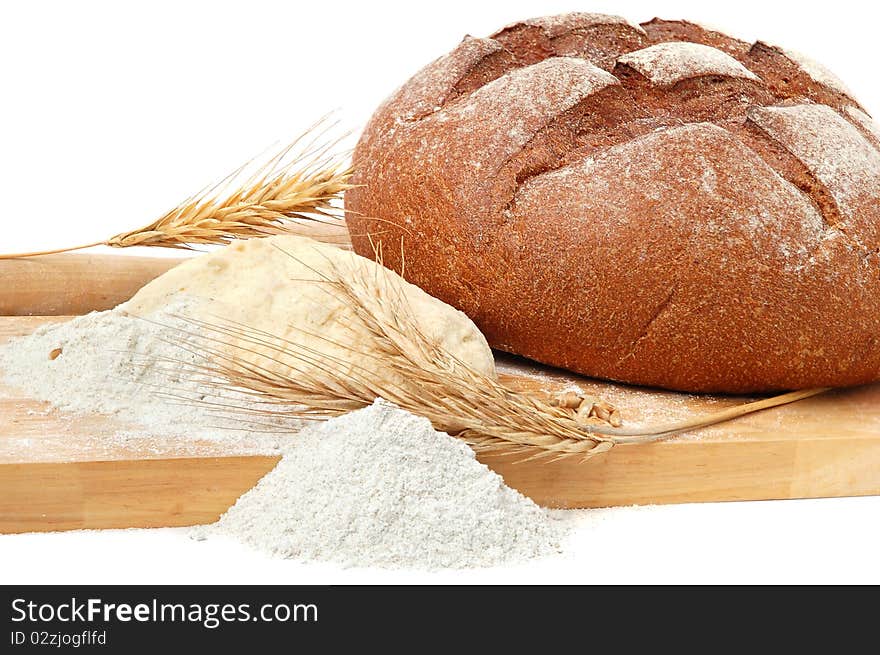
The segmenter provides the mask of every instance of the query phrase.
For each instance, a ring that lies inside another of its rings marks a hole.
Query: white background
[[[575,10],[619,13],[636,22],[654,17],[686,18],[718,27],[745,40],[760,39],[805,52],[834,70],[855,92],[870,113],[880,112],[876,43],[879,10],[867,2],[806,3],[654,1],[650,2],[450,1],[436,3],[294,2],[124,3],[5,3],[0,10],[0,219],[0,252],[50,248],[99,240],[150,221],[188,195],[274,143],[285,142],[334,108],[347,126],[357,131],[380,101],[424,64],[452,48],[465,33],[482,36],[515,19]],[[415,582],[422,581],[567,582],[880,582],[877,560],[879,498],[858,499],[679,506],[586,512],[566,555],[510,569],[428,575],[409,572],[341,571],[333,567],[275,561],[229,542],[192,543],[181,530],[0,536],[0,582],[145,582]]]

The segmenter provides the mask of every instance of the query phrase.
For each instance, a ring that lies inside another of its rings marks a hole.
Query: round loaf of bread
[[[385,264],[399,270],[404,252],[406,278],[472,317],[493,347],[591,376],[686,391],[745,392],[859,384],[880,379],[880,131],[842,83],[814,61],[763,42],[749,44],[691,23],[656,19],[638,26],[619,18],[592,14],[572,14],[529,20],[506,27],[489,38],[470,38],[414,76],[375,112],[354,153],[356,187],[346,193],[347,220],[356,252],[368,256],[381,244]]]

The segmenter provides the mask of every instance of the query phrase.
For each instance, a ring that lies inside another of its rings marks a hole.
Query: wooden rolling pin
[[[0,316],[63,315],[77,315],[111,308],[129,299],[144,285],[180,262],[183,258],[145,257],[110,254],[57,254],[14,259],[0,259]],[[301,230],[317,240],[343,247],[349,246],[348,234],[343,224],[339,227],[319,224],[313,229]]]

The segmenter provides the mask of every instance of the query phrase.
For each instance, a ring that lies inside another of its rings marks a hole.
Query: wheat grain
[[[328,134],[337,126],[322,120],[262,164],[253,159],[212,186],[202,190],[156,220],[138,229],[120,233],[106,240],[72,247],[34,252],[0,255],[0,259],[17,258],[72,251],[102,245],[117,248],[140,246],[189,249],[197,245],[221,245],[233,240],[289,233],[320,237],[318,225],[328,225],[328,240],[332,241],[343,232],[344,224],[337,202],[343,192],[352,186],[348,183],[352,173],[344,154],[333,153],[341,138],[329,139]]]

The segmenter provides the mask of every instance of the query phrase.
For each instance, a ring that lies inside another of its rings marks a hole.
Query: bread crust
[[[595,377],[686,391],[746,393],[821,386],[847,386],[880,380],[880,131],[842,83],[816,64],[760,41],[752,45],[688,22],[655,19],[636,27],[619,18],[589,14],[569,14],[514,23],[486,39],[467,38],[454,50],[423,69],[376,110],[354,153],[356,187],[346,192],[346,215],[356,252],[369,257],[380,242],[385,264],[400,271],[402,240],[406,278],[471,316],[493,347]]]

